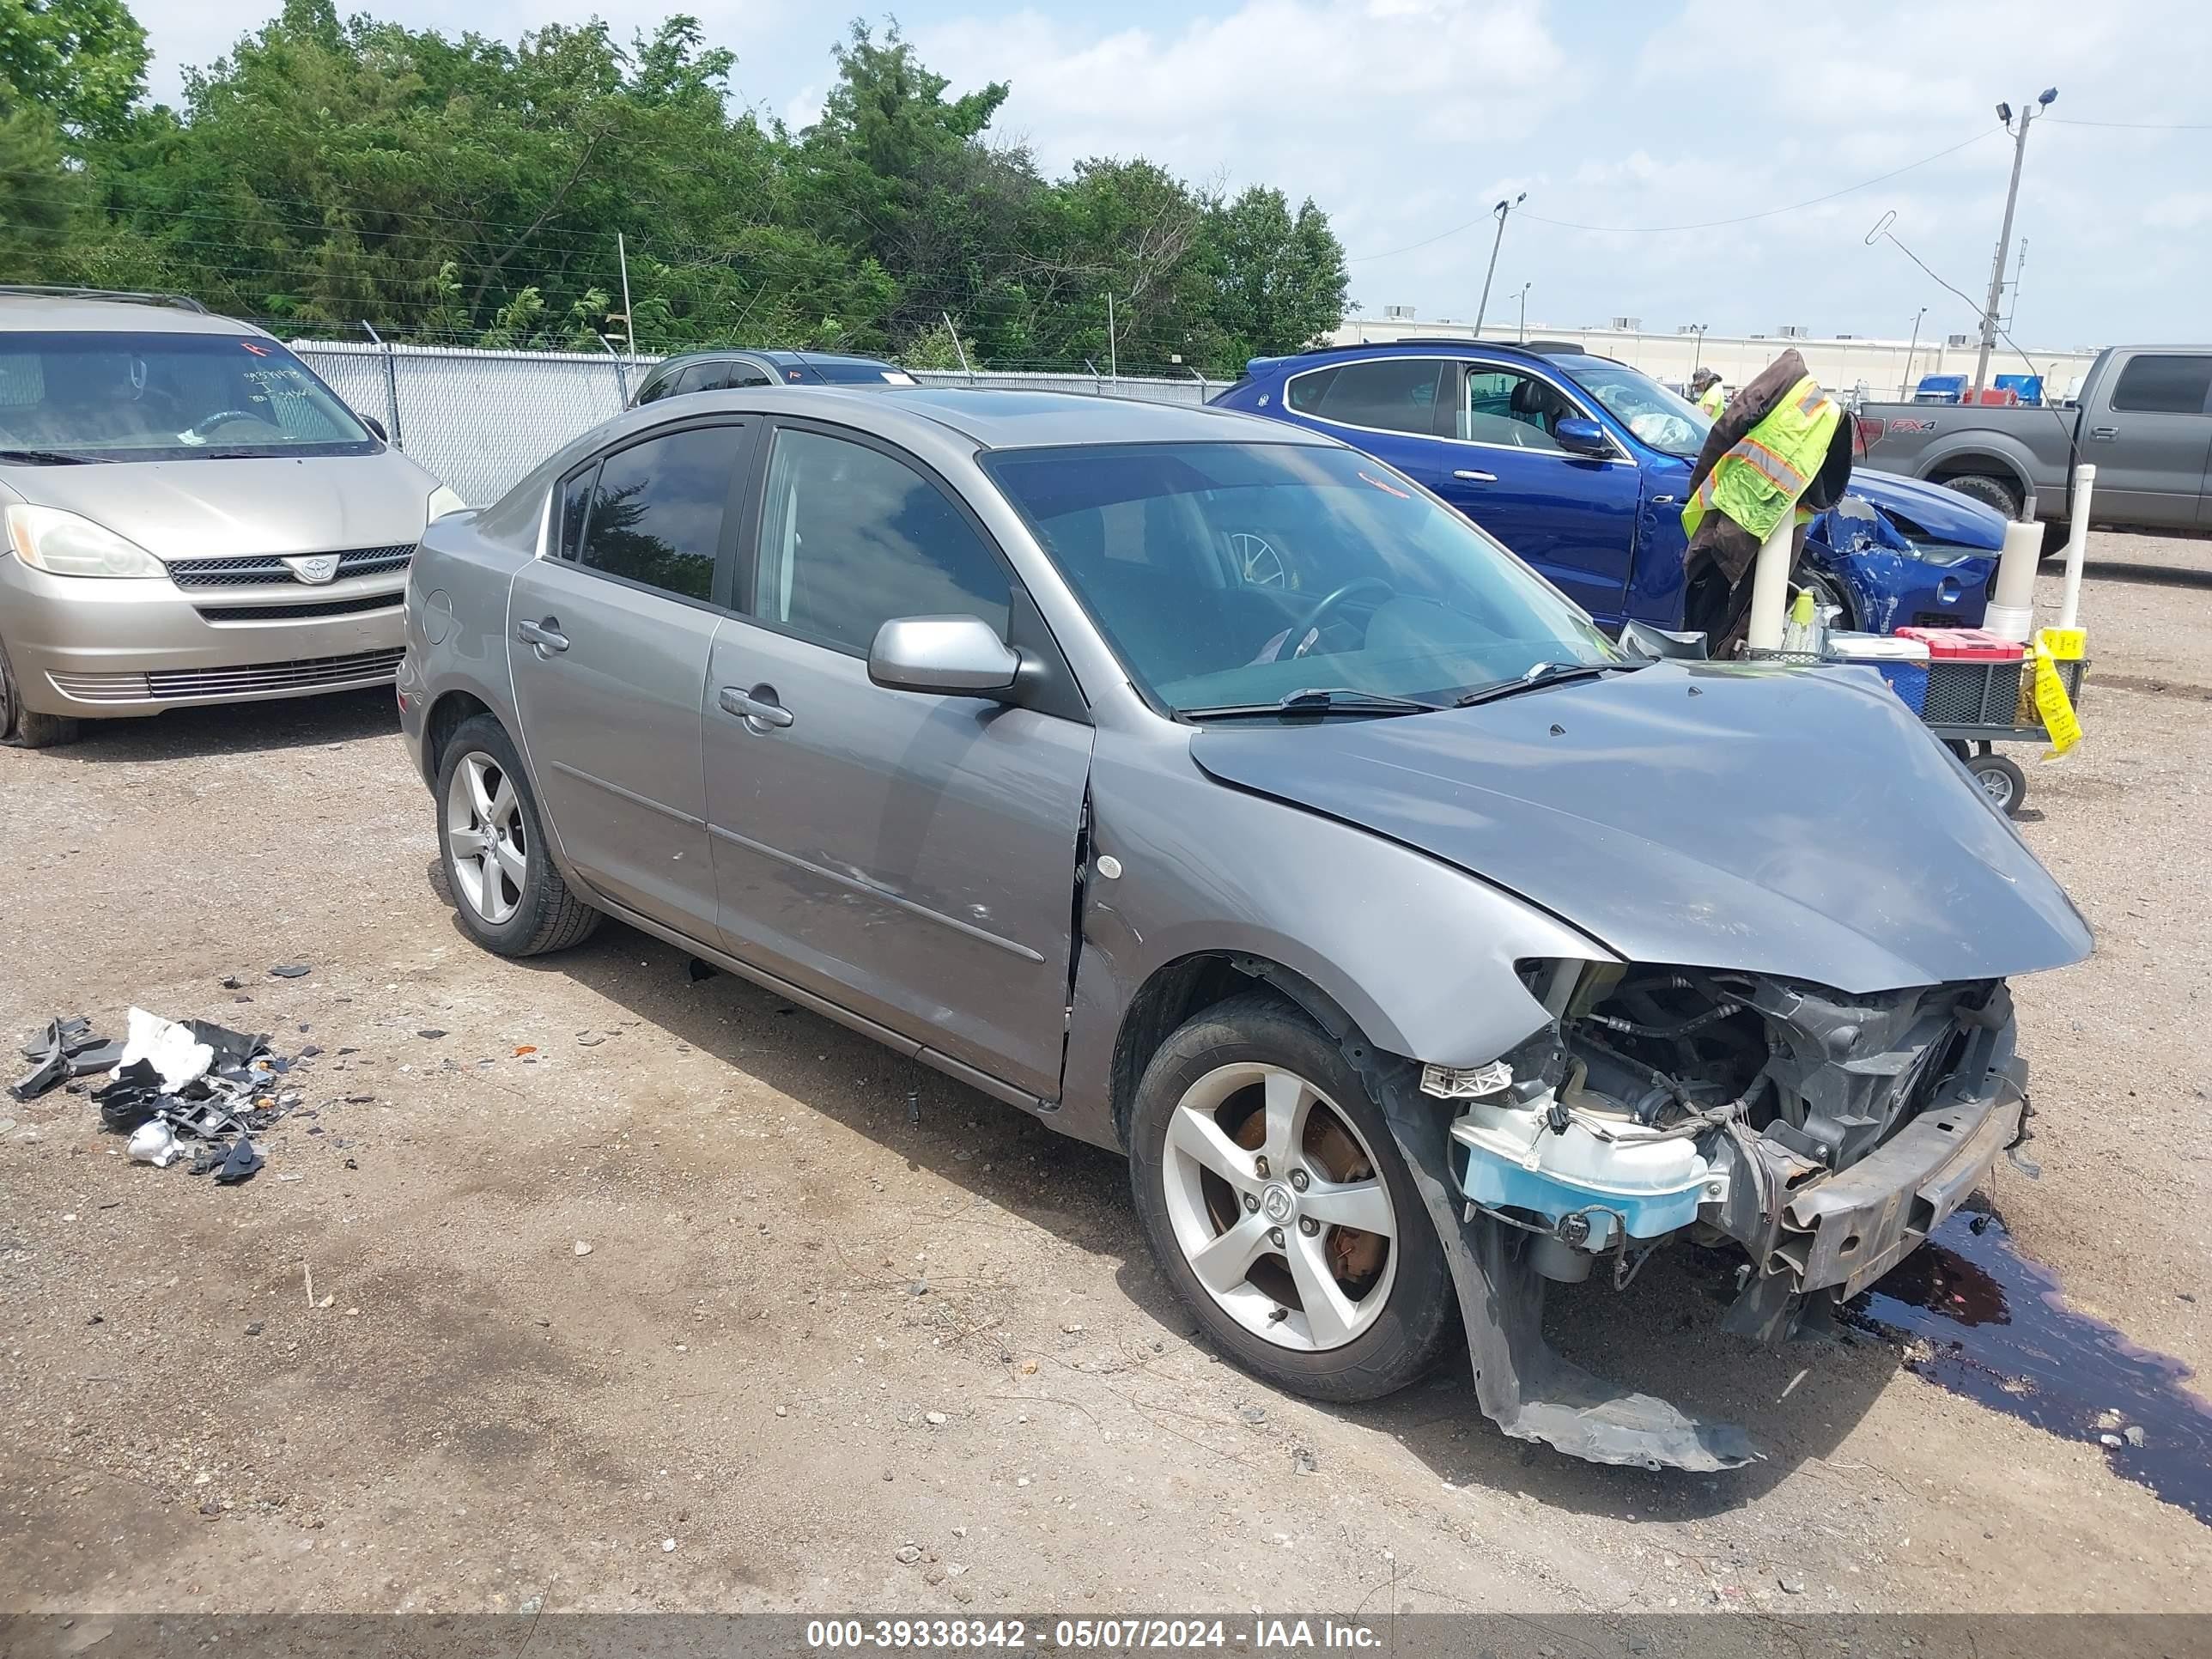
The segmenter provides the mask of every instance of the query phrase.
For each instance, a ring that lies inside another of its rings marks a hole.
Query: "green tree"
[[[70,136],[103,137],[121,129],[134,102],[143,94],[148,53],[144,32],[122,0],[0,0],[0,115],[9,114],[21,101],[40,107]]]

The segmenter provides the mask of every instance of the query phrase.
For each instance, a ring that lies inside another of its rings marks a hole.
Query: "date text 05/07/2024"
[[[1327,1618],[1270,1618],[1263,1615],[1241,1619],[1148,1617],[1112,1618],[845,1618],[808,1620],[804,1636],[808,1648],[820,1653],[869,1650],[1079,1650],[1101,1651],[1227,1650],[1255,1656],[1322,1650],[1367,1650],[1382,1646],[1382,1634],[1364,1623]]]

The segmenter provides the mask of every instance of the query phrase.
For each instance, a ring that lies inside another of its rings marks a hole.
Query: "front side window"
[[[1421,435],[1435,435],[1438,386],[1446,364],[1439,359],[1389,358],[1348,363],[1294,376],[1285,391],[1285,401],[1293,410],[1346,425]]]
[[[2207,412],[2208,397],[2212,397],[2212,356],[2160,354],[2138,356],[2130,360],[2123,370],[2111,399],[2114,410],[2197,415]]]
[[[379,445],[362,423],[316,375],[276,341],[259,337],[86,331],[0,333],[0,449],[33,450],[120,461],[340,455],[374,453]]]
[[[1462,405],[1457,412],[1456,435],[1464,440],[1508,447],[1565,453],[1552,433],[1559,419],[1579,416],[1580,411],[1556,388],[1535,376],[1492,365],[1468,364],[1466,370]]]
[[[720,425],[687,429],[639,441],[607,456],[599,468],[576,558],[586,567],[697,602],[710,601],[726,507],[744,437],[743,427]],[[563,550],[570,535],[568,507],[563,507]]]
[[[1005,637],[1010,612],[1010,578],[993,551],[940,489],[907,464],[867,446],[800,428],[778,430],[767,478],[756,576],[755,616],[822,643],[865,655],[884,621],[914,616],[967,614],[980,617]]]
[[[1273,702],[1307,687],[1340,687],[1430,702],[1521,677],[1539,663],[1610,664],[1620,655],[1589,618],[1459,514],[1439,506],[1374,460],[1339,447],[1211,442],[1006,450],[985,457],[985,465],[1079,594],[1133,677],[1163,706],[1183,711]]]

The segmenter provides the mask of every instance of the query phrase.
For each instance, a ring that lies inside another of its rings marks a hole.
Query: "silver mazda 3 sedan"
[[[1871,674],[1711,664],[1659,635],[1614,643],[1528,568],[1404,477],[1327,437],[1223,412],[1005,392],[782,388],[679,399],[627,413],[562,450],[493,507],[432,525],[410,575],[401,721],[434,805],[460,923],[488,949],[520,957],[574,945],[613,915],[1130,1160],[1139,1219],[1167,1275],[1215,1344],[1273,1383],[1332,1401],[1369,1399],[1408,1382],[1464,1335],[1480,1407],[1510,1432],[1602,1462],[1715,1469],[1753,1455],[1746,1431],[1589,1374],[1548,1350],[1540,1321],[1547,1285],[1600,1275],[1626,1291],[1657,1245],[1692,1239],[1744,1259],[1729,1328],[1775,1341],[1888,1270],[2026,1136],[2026,1086],[2005,978],[2078,960],[2091,941],[2073,905],[1951,757]]]
[[[383,441],[272,336],[184,301],[0,289],[0,736],[33,747],[67,740],[82,718],[143,715],[183,705],[286,697],[390,682],[398,662],[405,570],[427,520],[461,504],[458,496]]]

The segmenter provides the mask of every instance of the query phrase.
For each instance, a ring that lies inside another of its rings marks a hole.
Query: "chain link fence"
[[[473,505],[489,504],[560,447],[618,413],[658,357],[623,360],[608,353],[527,352],[302,340],[289,348],[358,413],[380,422],[392,442]],[[1079,393],[1196,407],[1224,387],[1220,380],[1038,372],[910,370],[923,384]]]

